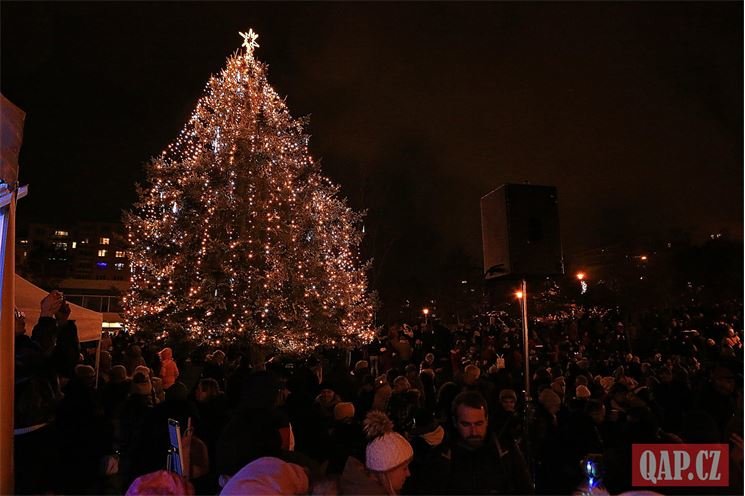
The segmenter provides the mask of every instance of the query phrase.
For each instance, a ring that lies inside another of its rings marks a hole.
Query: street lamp
[[[530,392],[529,349],[529,334],[528,325],[527,302],[527,284],[524,278],[519,289],[514,293],[519,302],[522,325],[523,350],[525,395],[526,403],[529,403],[531,396]]]
[[[576,275],[576,277],[580,283],[581,293],[583,295],[587,292],[588,286],[586,281],[585,280],[586,275],[585,273],[580,271]]]
[[[520,305],[522,329],[523,353],[524,393],[526,412],[526,419],[524,433],[526,439],[530,439],[530,425],[532,422],[530,406],[532,402],[531,391],[530,368],[529,337],[527,303],[527,283],[524,277],[521,282],[520,289],[515,292],[515,295],[518,300]],[[525,456],[530,460],[530,454],[528,451]]]
[[[425,325],[427,324],[429,312],[430,312],[428,308],[424,308],[423,307],[422,312],[424,316],[425,321]]]

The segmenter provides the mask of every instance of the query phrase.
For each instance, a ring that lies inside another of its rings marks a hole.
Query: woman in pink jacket
[[[173,353],[171,348],[167,347],[159,352],[159,356],[161,361],[161,366],[159,374],[162,380],[163,389],[166,390],[175,383],[179,375],[179,370],[173,358]]]

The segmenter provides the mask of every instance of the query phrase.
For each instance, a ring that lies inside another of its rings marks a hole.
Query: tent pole
[[[100,371],[99,373],[100,365],[101,343],[101,339],[99,338],[96,349],[95,368],[95,378],[94,389],[98,389],[99,383]]]
[[[14,478],[13,456],[14,408],[15,321],[15,228],[16,194],[14,190],[9,205],[0,212],[2,219],[2,230],[0,234],[2,238],[0,258],[2,278],[0,317],[0,494],[13,494]]]

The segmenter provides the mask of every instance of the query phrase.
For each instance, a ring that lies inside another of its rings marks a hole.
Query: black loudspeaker
[[[564,270],[559,225],[557,189],[555,187],[517,184],[505,184],[481,198],[481,210],[484,271],[486,279],[510,275],[526,276],[563,274]]]

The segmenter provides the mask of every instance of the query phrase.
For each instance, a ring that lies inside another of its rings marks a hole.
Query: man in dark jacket
[[[26,334],[25,313],[15,309],[15,367],[14,406],[14,454],[15,458],[14,475],[16,494],[41,494],[57,491],[59,462],[58,443],[58,435],[54,421],[56,402],[56,390],[52,382],[54,374],[38,343]],[[54,323],[53,318],[49,318],[52,327]],[[46,298],[43,303],[49,303]]]
[[[439,425],[431,411],[421,408],[414,414],[415,425],[411,435],[410,442],[414,451],[414,456],[409,466],[411,476],[406,480],[402,494],[425,495],[444,494],[447,489],[448,474],[450,466],[450,455],[448,442],[443,427]]]
[[[458,395],[453,402],[453,416],[455,436],[450,446],[449,452],[444,455],[450,459],[450,468],[448,476],[448,494],[532,494],[533,485],[523,456],[516,444],[507,446],[500,443],[496,436],[489,430],[487,402],[479,392],[467,391]]]

